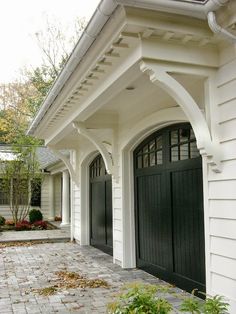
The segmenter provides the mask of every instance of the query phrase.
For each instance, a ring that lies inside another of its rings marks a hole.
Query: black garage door
[[[105,168],[104,162],[101,155],[98,155],[93,161],[90,166],[90,228],[91,232],[90,241],[91,245],[96,247],[105,252],[112,255],[113,251],[112,248],[113,244],[112,225],[112,186],[111,175],[107,174]]]
[[[189,124],[180,124],[166,128],[151,135],[141,143],[134,153],[135,181],[136,223],[137,263],[138,267],[180,287],[185,290],[190,291],[196,288],[205,292],[205,264],[204,231],[203,198],[201,157],[197,148],[194,133]]]

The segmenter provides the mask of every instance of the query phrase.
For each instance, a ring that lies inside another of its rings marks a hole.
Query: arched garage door
[[[138,267],[182,288],[188,291],[196,288],[205,292],[205,264],[204,231],[203,198],[201,157],[197,148],[195,136],[189,124],[180,124],[166,128],[151,135],[141,143],[134,153],[135,192],[136,234],[137,263]]]
[[[96,247],[105,252],[112,255],[113,252],[112,247],[113,243],[112,226],[112,184],[111,175],[107,174],[105,168],[104,162],[101,155],[98,155],[93,161],[90,166],[90,241],[91,245]]]

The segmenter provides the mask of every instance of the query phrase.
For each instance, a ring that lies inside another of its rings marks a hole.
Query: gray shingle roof
[[[41,169],[44,169],[60,161],[60,159],[51,151],[46,147],[41,146],[36,149],[37,154]],[[13,159],[12,150],[11,146],[1,144],[0,147],[0,160],[11,160]],[[62,153],[66,155],[69,155],[69,151],[65,150],[62,151]]]

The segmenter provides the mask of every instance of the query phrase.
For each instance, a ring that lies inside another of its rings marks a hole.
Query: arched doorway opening
[[[205,258],[204,235],[204,216],[203,205],[202,160],[196,145],[196,139],[190,124],[184,123],[171,126],[155,132],[146,138],[134,151],[134,175],[135,209],[136,251],[137,266],[142,269],[155,275],[162,279],[174,284],[185,290],[190,291],[194,289],[205,291]]]

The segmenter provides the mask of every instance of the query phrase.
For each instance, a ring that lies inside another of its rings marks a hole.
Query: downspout
[[[226,39],[232,41],[236,43],[236,36],[225,29],[218,24],[216,20],[215,12],[211,11],[212,12],[208,12],[207,16],[208,20],[208,23],[210,28],[213,32],[222,36]]]
[[[216,20],[216,16],[215,11],[216,11],[221,7],[226,5],[230,0],[210,0],[206,5],[206,12],[207,16],[208,24],[210,28],[215,34],[219,34],[220,35],[226,39],[231,41],[236,42],[236,36],[219,25]]]

